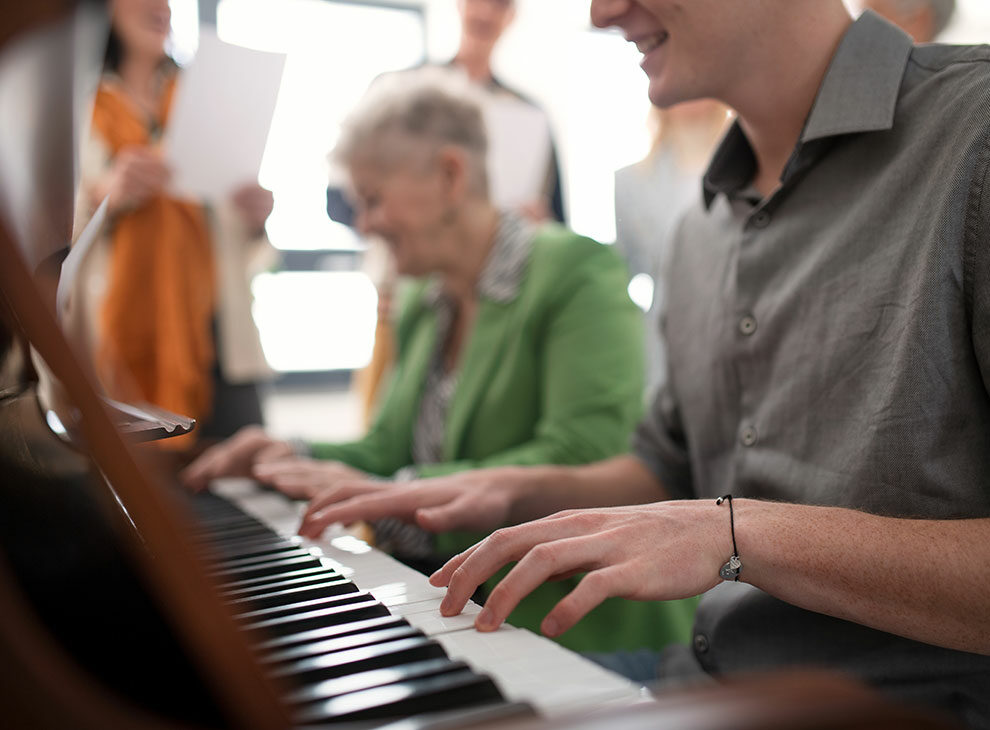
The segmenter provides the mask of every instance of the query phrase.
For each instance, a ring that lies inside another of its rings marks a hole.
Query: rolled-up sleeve
[[[659,480],[670,497],[676,499],[694,497],[694,492],[688,448],[681,422],[679,410],[671,388],[668,383],[660,388],[645,416],[641,421],[633,435],[632,442],[633,453]]]

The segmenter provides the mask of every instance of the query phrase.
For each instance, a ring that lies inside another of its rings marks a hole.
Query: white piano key
[[[474,631],[473,626],[475,616],[468,613],[464,613],[450,617],[445,617],[434,611],[420,613],[414,613],[404,617],[409,623],[420,630],[425,634],[432,637],[436,637],[453,632]]]
[[[426,577],[355,537],[338,525],[328,529],[319,541],[303,540],[303,544],[321,557],[322,562],[350,579],[361,589],[370,592],[396,615],[401,616],[413,626],[439,641],[451,658],[463,660],[480,672],[491,676],[509,700],[528,702],[547,718],[576,715],[591,708],[628,705],[649,701],[650,695],[645,689],[532,632],[505,625],[495,632],[481,633],[474,630],[473,623],[481,608],[470,601],[461,614],[451,617],[441,616],[438,609],[446,589],[431,587]],[[277,494],[260,489],[250,480],[227,479],[211,488],[282,535],[296,535],[305,503],[294,503]]]
[[[436,636],[451,658],[466,660],[479,671],[489,674],[494,679],[508,699],[531,702],[544,716],[552,717],[606,704],[630,704],[648,699],[648,693],[641,687],[546,639],[526,630],[504,626],[495,632],[457,631]]]

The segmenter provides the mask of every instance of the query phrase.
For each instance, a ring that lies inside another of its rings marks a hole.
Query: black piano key
[[[293,552],[299,548],[299,544],[281,540],[269,540],[263,541],[251,541],[221,550],[211,546],[202,552],[209,560],[220,562],[237,559],[266,556],[275,556]]]
[[[217,543],[229,542],[235,540],[243,540],[246,538],[254,536],[262,537],[272,534],[272,530],[259,522],[253,520],[242,524],[232,525],[200,533],[202,536],[207,538],[210,542]]]
[[[253,578],[243,578],[231,580],[222,583],[222,590],[226,591],[239,590],[265,585],[272,585],[291,579],[307,577],[328,578],[341,576],[335,571],[322,565],[301,569],[294,569],[282,574],[261,576]]]
[[[310,551],[304,548],[298,547],[292,549],[247,556],[243,555],[225,559],[217,562],[214,567],[220,571],[225,571],[234,570],[241,567],[279,560],[283,560],[295,557],[315,557]]]
[[[268,531],[238,536],[234,536],[224,539],[219,539],[208,534],[200,536],[200,542],[214,549],[232,553],[245,552],[253,545],[272,545],[301,546],[303,541],[300,536],[283,536],[264,528]]]
[[[530,703],[519,701],[502,700],[494,703],[488,702],[460,708],[450,709],[445,708],[421,713],[413,716],[381,721],[371,721],[355,724],[355,728],[360,727],[372,727],[376,730],[454,730],[466,728],[512,728],[524,721],[529,728],[539,719],[539,715]]]
[[[355,585],[335,572],[327,570],[328,571],[316,571],[290,578],[282,579],[281,576],[276,576],[271,580],[259,583],[255,583],[238,588],[229,588],[222,591],[223,598],[228,601],[235,601],[247,598],[257,597],[280,591],[322,584],[333,584],[348,588],[341,592],[351,592],[359,590]]]
[[[489,678],[479,675],[462,665],[459,670],[387,684],[370,689],[352,692],[319,702],[301,709],[294,717],[297,724],[308,725],[329,722],[343,722],[413,715],[421,713],[485,703],[502,701],[501,694]]]
[[[298,603],[305,601],[360,592],[357,586],[346,580],[331,580],[319,583],[300,586],[294,586],[281,590],[256,592],[233,600],[228,599],[229,604],[235,612],[243,610],[260,610]]]
[[[215,495],[192,499],[201,520],[195,537],[205,555],[212,558],[213,576],[222,583],[223,597],[231,605],[271,674],[300,687],[286,701],[301,705],[299,721],[306,724],[344,721],[366,722],[454,708],[505,703],[491,680],[448,658],[439,643],[425,636],[403,619],[390,614],[387,608],[306,550],[301,538],[281,538],[263,523]]]
[[[402,624],[385,628],[357,633],[319,641],[315,641],[272,652],[259,658],[261,662],[272,665],[281,664],[315,656],[401,639],[424,636],[421,631],[404,622]]]
[[[415,636],[402,639],[302,659],[275,669],[272,674],[298,685],[315,683],[372,670],[393,667],[425,660],[447,658],[442,646],[434,640],[424,636]]]
[[[300,711],[315,710],[317,705],[336,697],[377,687],[390,685],[420,678],[461,672],[467,667],[463,662],[453,661],[448,658],[434,658],[398,666],[382,668],[326,680],[308,685],[292,692],[285,698],[288,703],[299,706]]]
[[[358,592],[335,595],[265,608],[255,610],[251,609],[235,614],[236,619],[247,622],[255,622],[282,617],[296,616],[313,611],[340,606],[377,600],[366,592]]]
[[[247,525],[258,526],[263,524],[259,520],[242,513],[231,513],[222,515],[212,516],[206,519],[200,519],[193,529],[197,532],[210,534],[217,533],[227,528],[236,526]]]
[[[267,562],[226,570],[216,570],[212,573],[224,580],[245,580],[253,578],[263,577],[285,573],[300,569],[309,568],[323,567],[319,559],[310,554],[283,559],[274,559]]]
[[[354,635],[369,631],[410,626],[405,619],[390,614],[383,616],[378,616],[342,624],[324,626],[295,633],[288,633],[259,642],[256,647],[259,651],[267,651],[311,644],[313,642]]]
[[[391,615],[385,607],[373,599],[363,602],[306,612],[295,616],[286,616],[247,624],[246,627],[263,635],[283,636],[335,624],[345,624],[349,622]]]

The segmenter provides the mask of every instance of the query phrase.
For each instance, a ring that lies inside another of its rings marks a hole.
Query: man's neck
[[[757,172],[752,184],[765,197],[770,196],[779,185],[782,173],[798,141],[824,77],[841,40],[851,23],[850,17],[840,6],[822,2],[821,11],[812,18],[805,18],[803,31],[784,36],[784,41],[768,51],[762,60],[760,72],[752,73],[726,95],[726,100],[738,113],[740,123],[753,149],[757,162]]]

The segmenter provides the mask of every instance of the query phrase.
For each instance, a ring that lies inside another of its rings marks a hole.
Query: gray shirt
[[[883,515],[935,518],[990,517],[990,77],[990,47],[913,46],[904,34],[868,12],[853,25],[837,50],[777,192],[763,201],[748,190],[756,168],[752,150],[739,126],[733,128],[717,152],[705,177],[703,204],[687,214],[673,242],[664,329],[670,378],[634,437],[634,451],[675,498],[712,498],[721,494],[860,509]],[[990,657],[937,648],[792,607],[748,585],[723,583],[703,598],[697,617],[694,656],[706,672],[719,673],[806,664],[842,669],[903,696],[952,709],[978,727],[990,727]]]

